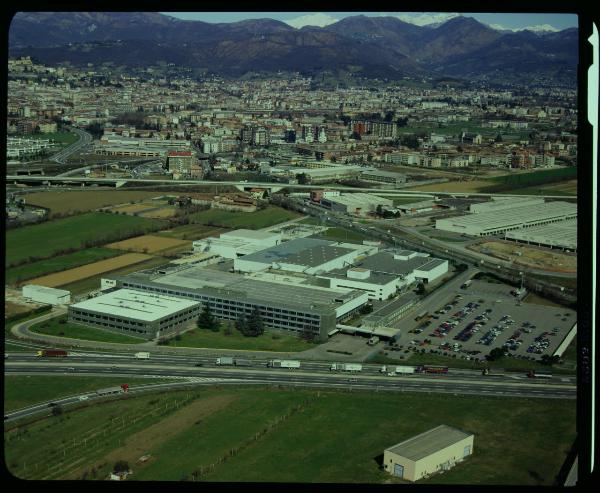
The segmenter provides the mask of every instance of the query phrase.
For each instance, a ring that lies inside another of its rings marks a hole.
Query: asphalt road
[[[92,140],[92,135],[78,128],[73,127],[69,127],[69,130],[77,134],[79,138],[77,142],[62,150],[51,158],[51,161],[54,161],[60,164],[64,164],[66,159],[71,155],[81,150],[87,146]]]
[[[345,372],[331,371],[328,363],[302,362],[300,369],[267,368],[265,360],[253,360],[249,367],[216,366],[214,358],[196,358],[152,355],[150,360],[138,360],[129,354],[74,353],[66,358],[44,358],[22,353],[10,353],[5,362],[5,375],[49,375],[88,376],[97,375],[121,377],[126,382],[128,377],[174,378],[179,381],[157,387],[140,386],[140,390],[175,388],[182,385],[211,385],[223,383],[306,386],[327,389],[339,388],[388,392],[418,392],[497,396],[502,397],[530,397],[572,399],[576,398],[576,387],[572,378],[554,378],[546,380],[529,379],[522,374],[503,374],[483,376],[476,371],[452,369],[446,375],[420,374],[389,376],[381,371],[381,365],[363,365],[362,372]],[[5,414],[12,419],[48,411],[49,401]],[[71,404],[80,402],[80,394],[52,401],[58,404]],[[99,397],[92,393],[85,393],[86,400]]]

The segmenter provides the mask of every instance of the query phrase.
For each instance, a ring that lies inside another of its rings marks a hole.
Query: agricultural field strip
[[[284,376],[292,377],[296,375],[304,377],[317,377],[329,379],[350,378],[358,378],[369,381],[383,381],[390,382],[395,381],[408,382],[431,383],[436,385],[453,384],[478,384],[515,387],[538,387],[564,389],[576,388],[575,384],[553,383],[529,380],[521,382],[517,381],[513,378],[501,381],[488,379],[469,379],[453,378],[449,376],[439,377],[423,375],[401,376],[388,377],[387,375],[367,375],[349,372],[348,373],[328,372],[319,373],[296,370],[292,372],[283,370],[277,371],[268,369],[247,371],[231,369],[221,369],[203,368],[203,373],[218,373],[221,378],[228,378],[223,372],[231,374],[233,378],[247,376],[263,377]],[[121,369],[126,370],[167,370],[184,371],[195,370],[195,366],[171,366],[150,364],[146,365],[137,365],[133,364]],[[105,368],[114,366],[114,364],[74,363],[69,363],[82,368]],[[23,362],[7,362],[6,367],[16,367],[31,366],[33,363]],[[39,366],[47,366],[43,362]]]
[[[129,253],[118,256],[94,262],[70,269],[43,276],[28,281],[33,284],[39,284],[50,287],[60,286],[100,274],[146,261],[153,257],[150,255],[139,253]]]
[[[99,451],[109,448],[113,445],[109,436],[109,444],[99,438],[102,432],[102,437],[106,436],[106,425],[89,430],[79,437],[79,444],[83,444],[87,449],[87,441],[90,440],[90,445],[95,442],[95,447],[88,451],[83,455],[74,438],[72,447],[64,446],[62,450],[55,450],[49,452],[42,447],[38,448],[36,452],[31,453],[28,457],[29,463],[36,463],[36,459],[43,464],[48,464],[49,461],[63,454],[63,461],[51,465],[53,471],[48,474],[49,464],[46,470],[46,474],[39,479],[49,479],[56,476],[56,472],[61,474],[64,473],[60,466],[65,465],[66,461],[72,458],[66,459],[66,452],[72,450],[76,451],[79,458],[76,463],[80,462],[89,455],[95,455],[97,446]],[[150,420],[156,416],[168,414],[168,408],[163,408],[162,404],[141,415],[136,410],[122,415],[113,419],[111,424],[110,433],[114,436],[116,431],[121,431],[126,429],[130,432],[132,425],[143,430],[140,425]],[[124,423],[127,418],[127,425]]]

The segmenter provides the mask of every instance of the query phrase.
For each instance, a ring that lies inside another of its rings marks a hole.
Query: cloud
[[[405,22],[411,23],[420,26],[432,24],[441,23],[461,15],[458,13],[417,13],[415,14],[397,14],[394,16]]]
[[[338,22],[339,19],[333,17],[323,13],[317,13],[301,16],[294,19],[287,20],[283,21],[294,28],[300,28],[304,26],[313,26],[324,27],[333,23]]]
[[[522,31],[527,30],[537,32],[557,32],[560,30],[549,24],[536,25],[519,28],[512,28],[504,26],[497,24],[490,24],[489,27],[498,30],[506,30],[514,32]]]

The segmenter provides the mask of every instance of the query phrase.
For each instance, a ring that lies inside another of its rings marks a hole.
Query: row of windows
[[[72,320],[99,326],[118,329],[121,330],[134,332],[142,334],[146,334],[146,331],[115,324],[107,322],[102,322],[94,320],[90,320],[83,318],[73,316]]]
[[[234,308],[238,310],[244,308],[246,313],[251,313],[252,309],[257,306],[261,312],[261,315],[268,316],[274,313],[290,316],[300,316],[317,321],[319,320],[319,315],[311,314],[278,308],[275,308],[230,300],[215,298],[211,298],[206,295],[196,295],[189,293],[142,285],[128,282],[124,282],[122,287],[129,288],[138,289],[179,296],[195,299],[209,303],[211,309],[221,309]]]

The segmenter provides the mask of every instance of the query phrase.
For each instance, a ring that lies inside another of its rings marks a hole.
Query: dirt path
[[[62,479],[75,479],[80,478],[84,471],[98,466],[102,463],[114,464],[118,460],[126,460],[132,469],[143,467],[136,463],[139,458],[148,454],[152,455],[154,449],[196,423],[199,419],[203,419],[212,414],[230,405],[237,397],[233,395],[219,395],[197,400],[162,420],[128,437],[122,446],[110,452],[94,464],[88,464],[80,467]]]

